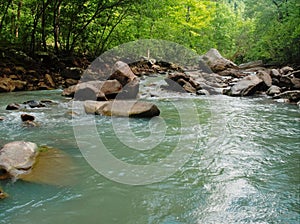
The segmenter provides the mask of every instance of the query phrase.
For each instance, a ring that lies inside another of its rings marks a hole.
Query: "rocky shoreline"
[[[126,67],[123,73],[129,75],[126,79],[136,77],[145,77],[151,75],[160,75],[165,76],[166,85],[161,86],[163,89],[200,95],[221,94],[232,96],[249,96],[257,94],[261,94],[272,97],[279,102],[283,102],[298,103],[300,92],[300,70],[294,69],[292,67],[286,66],[280,68],[265,66],[262,61],[256,61],[238,65],[222,56],[216,49],[212,49],[204,55],[200,56],[198,66],[191,68],[181,67],[172,63],[143,58],[139,61],[128,64],[130,69]],[[93,81],[94,88],[99,88],[100,81],[104,81],[105,93],[97,96],[98,100],[108,100],[113,98],[121,92],[126,92],[123,87],[134,88],[129,85],[135,85],[135,92],[131,98],[135,98],[138,91],[139,80],[135,78],[135,84],[127,85],[129,81],[118,79],[118,74],[113,71],[118,69],[115,64],[106,64],[102,65],[96,69],[88,66],[91,64],[85,57],[80,58],[72,57],[61,59],[52,54],[43,52],[37,53],[35,59],[31,58],[22,52],[11,49],[2,52],[2,59],[0,63],[0,92],[24,91],[39,90],[48,90],[60,88],[65,88],[63,95],[72,97],[72,90],[67,87],[75,88],[78,83],[83,86],[86,81]],[[111,73],[116,76],[108,75],[105,73]],[[124,66],[122,61],[119,66]],[[119,80],[118,84],[115,80]],[[97,85],[95,81],[99,81]]]

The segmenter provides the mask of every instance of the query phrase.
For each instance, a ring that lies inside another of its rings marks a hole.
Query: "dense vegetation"
[[[295,63],[300,64],[300,0],[214,0],[209,1],[201,0],[57,0],[0,0],[0,39],[3,46],[18,48],[33,56],[38,51],[45,52],[49,51],[62,55],[70,55],[76,52],[94,57],[113,47],[133,40],[149,38],[169,40],[186,46],[201,54],[214,47],[227,57],[239,63],[251,60],[262,59],[267,62],[286,63]]]

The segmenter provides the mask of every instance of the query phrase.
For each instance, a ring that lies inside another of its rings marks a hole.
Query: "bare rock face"
[[[85,101],[84,106],[85,112],[89,114],[94,114],[108,116],[132,117],[150,117],[159,116],[160,112],[157,106],[153,104],[148,102],[134,101],[126,101],[116,100],[114,101],[105,101],[101,102],[95,101]]]
[[[213,72],[220,72],[230,68],[236,68],[237,70],[238,66],[236,64],[229,60],[223,57],[216,49],[212,48],[204,55],[200,58],[205,62],[206,62]]]
[[[0,148],[0,170],[2,170],[4,174],[3,175],[7,174],[6,175],[14,179],[18,179],[19,176],[25,174],[30,173],[31,169],[33,166],[35,162],[38,152],[37,153],[37,148],[38,148],[36,144],[31,142],[15,141],[16,142],[12,142],[5,144],[1,150]]]

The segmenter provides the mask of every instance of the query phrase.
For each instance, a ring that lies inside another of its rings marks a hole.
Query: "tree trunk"
[[[17,17],[16,28],[15,33],[15,37],[18,38],[19,36],[19,30],[20,20],[21,14],[21,10],[23,3],[22,5],[22,0],[21,0],[18,2]]]
[[[59,54],[59,43],[60,27],[60,13],[62,0],[57,0],[59,1],[56,1],[54,9],[54,18],[53,22],[54,32],[54,43],[55,53],[58,54]]]
[[[31,33],[30,49],[30,53],[33,57],[35,53],[36,37],[36,33],[39,17],[39,9],[37,5],[36,12],[36,13],[34,17],[33,26]]]
[[[41,20],[42,30],[42,41],[43,49],[46,53],[47,50],[46,37],[45,29],[46,23],[46,14],[45,16],[46,7],[47,7],[44,0],[42,0],[42,16]]]

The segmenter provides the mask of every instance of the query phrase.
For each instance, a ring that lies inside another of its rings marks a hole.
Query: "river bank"
[[[143,58],[139,61],[132,63],[128,63],[134,74],[139,77],[145,77],[153,75],[161,75],[166,77],[166,84],[160,87],[170,90],[179,91],[169,82],[175,82],[184,89],[183,91],[193,94],[207,95],[212,94],[223,94],[231,96],[248,96],[258,94],[262,94],[272,97],[280,102],[286,102],[295,103],[299,102],[300,91],[300,71],[289,66],[278,67],[274,66],[265,66],[262,61],[251,62],[244,64],[238,65],[222,57],[216,49],[212,49],[204,55],[200,57],[198,67],[186,68],[169,62],[159,61],[152,59]],[[103,76],[99,70],[94,71],[90,68],[91,62],[85,57],[75,57],[59,58],[55,55],[50,53],[37,52],[35,59],[28,56],[22,52],[11,49],[7,49],[1,52],[0,75],[0,92],[46,90],[69,87],[83,81],[81,77],[93,76],[92,80],[106,80],[109,76]],[[105,70],[113,69],[113,66],[105,64]]]

